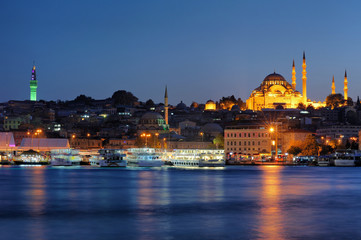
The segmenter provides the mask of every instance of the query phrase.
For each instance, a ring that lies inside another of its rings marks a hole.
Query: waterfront
[[[270,166],[230,166],[222,169],[185,169],[162,168],[104,169],[87,167],[71,168],[29,167],[0,167],[1,193],[0,229],[3,239],[226,239],[327,239],[355,239],[361,237],[361,230],[358,226],[361,219],[359,212],[361,208],[361,168],[333,168]]]

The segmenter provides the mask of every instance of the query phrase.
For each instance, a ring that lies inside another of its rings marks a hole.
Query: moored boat
[[[348,167],[352,167],[358,165],[360,165],[361,161],[361,155],[359,151],[355,150],[339,150],[335,152],[333,160],[335,166]]]
[[[178,167],[225,167],[225,161],[224,150],[201,149],[176,149],[171,153],[170,160],[173,166]]]
[[[330,164],[331,156],[327,156],[328,155],[324,156],[319,156],[317,159],[317,165],[322,167],[329,166],[330,166]]]
[[[19,156],[14,157],[12,163],[16,165],[47,165],[49,164],[49,160],[48,156],[45,155],[31,149],[30,150],[22,152]]]
[[[127,165],[127,161],[123,158],[125,158],[126,154],[124,154],[123,150],[117,149],[103,149],[99,150],[99,154],[98,161],[94,163],[100,167],[126,167]]]
[[[163,152],[156,151],[156,149],[152,148],[131,148],[127,150],[126,159],[128,163],[128,166],[139,167],[160,167],[165,164],[162,158],[164,154]]]
[[[53,149],[55,150],[51,150],[51,156],[52,158],[50,164],[52,166],[69,166],[80,165],[81,160],[82,160],[79,154],[79,152],[78,150],[70,149]]]

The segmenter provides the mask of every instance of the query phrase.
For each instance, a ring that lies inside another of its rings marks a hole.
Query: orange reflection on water
[[[143,207],[145,206],[154,204],[155,199],[154,198],[152,188],[152,175],[150,171],[141,171],[139,172],[138,191],[137,201],[139,205],[139,206]]]
[[[285,239],[284,233],[283,220],[283,214],[281,206],[280,198],[281,194],[281,184],[280,177],[283,166],[263,166],[262,169],[263,172],[262,177],[261,199],[259,217],[259,222],[256,229],[259,234],[259,239]]]
[[[29,199],[29,203],[30,211],[33,216],[41,215],[43,213],[45,206],[45,187],[44,170],[46,170],[42,167],[38,167],[40,168],[35,168],[31,170],[31,184],[30,189],[28,193]]]
[[[43,167],[37,167],[28,171],[31,173],[30,182],[30,189],[27,193],[30,214],[34,217],[34,221],[32,221],[30,229],[30,234],[29,239],[44,239],[45,228],[42,216],[45,211],[46,197],[45,199],[46,189],[45,191],[46,185],[45,178],[44,174],[46,169]]]

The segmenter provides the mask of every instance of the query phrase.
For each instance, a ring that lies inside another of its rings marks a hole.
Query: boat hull
[[[335,166],[346,167],[354,167],[355,165],[355,160],[341,159],[336,159],[334,160]]]
[[[138,160],[134,161],[129,161],[128,164],[129,166],[140,167],[160,167],[165,164],[164,163],[162,160]]]
[[[99,161],[99,167],[126,167],[127,165],[127,161],[123,160],[119,161],[112,161],[114,162],[108,161]]]

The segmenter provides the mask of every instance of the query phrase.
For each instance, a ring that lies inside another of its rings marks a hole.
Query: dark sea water
[[[228,167],[216,170],[206,169],[103,169],[87,167],[71,168],[31,167],[0,167],[0,239],[24,239],[28,240],[55,239],[252,239],[361,239],[361,168],[312,167],[252,166]]]

